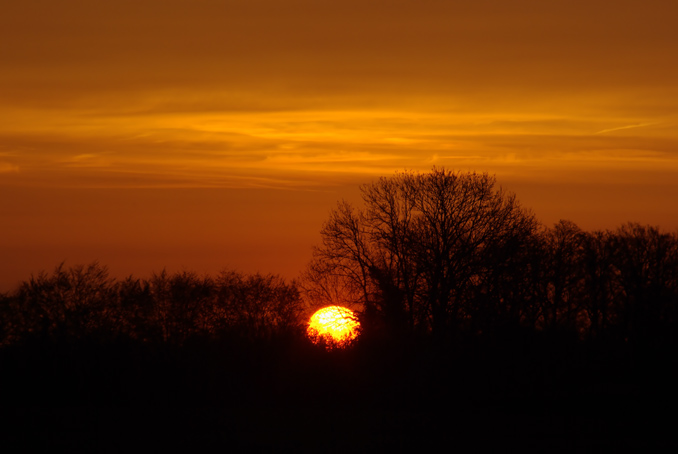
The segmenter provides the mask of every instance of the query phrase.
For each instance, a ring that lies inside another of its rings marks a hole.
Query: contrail
[[[636,128],[654,125],[658,123],[640,123],[642,124],[638,124],[630,125],[614,128],[602,130],[595,133],[596,135],[619,130]]]

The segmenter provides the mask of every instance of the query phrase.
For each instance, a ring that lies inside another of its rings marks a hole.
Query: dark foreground
[[[486,452],[504,448],[549,452],[599,452],[603,450],[674,451],[678,446],[676,407],[678,391],[675,355],[654,349],[652,353],[586,346],[573,341],[541,337],[462,341],[435,346],[425,342],[364,342],[347,351],[325,352],[294,336],[266,341],[197,342],[178,348],[159,349],[128,342],[32,342],[2,350],[2,452],[204,452],[219,449],[229,452],[380,452],[430,449],[461,452],[476,451]]]

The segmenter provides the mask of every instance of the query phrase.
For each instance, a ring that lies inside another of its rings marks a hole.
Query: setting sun
[[[341,306],[329,306],[316,311],[310,319],[307,331],[309,337],[315,344],[324,343],[330,348],[335,347],[342,348],[346,346],[353,340],[357,338],[359,332],[360,324],[355,313],[349,309]]]

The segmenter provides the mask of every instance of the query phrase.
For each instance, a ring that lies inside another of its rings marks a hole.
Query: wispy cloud
[[[640,128],[655,125],[659,123],[638,123],[640,124],[635,124],[618,127],[606,129],[599,131],[595,133],[596,135],[621,130]]]
[[[85,154],[80,154],[66,158],[61,161],[65,165],[74,167],[97,168],[102,168],[111,166],[110,160],[98,153],[83,153]]]

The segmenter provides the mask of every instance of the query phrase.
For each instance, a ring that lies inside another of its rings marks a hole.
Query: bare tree
[[[604,341],[608,335],[610,327],[614,324],[614,314],[613,310],[615,293],[616,272],[613,266],[613,249],[610,239],[611,233],[602,231],[587,232],[582,238],[582,246],[580,263],[582,278],[580,301],[581,306],[587,314],[584,329],[589,340]]]
[[[541,256],[544,271],[541,282],[544,287],[544,296],[540,301],[541,316],[540,323],[541,327],[545,329],[553,329],[557,327],[564,327],[574,330],[577,325],[580,308],[578,303],[580,295],[581,281],[583,277],[581,264],[585,234],[575,223],[565,220],[561,220],[551,228],[544,231],[541,236],[543,250]]]
[[[630,341],[637,343],[645,343],[675,329],[669,327],[675,320],[676,308],[678,304],[678,237],[673,234],[661,232],[657,227],[629,223],[622,226],[610,236],[612,247],[612,263],[614,267],[617,286],[615,301],[617,317],[621,330]]]
[[[63,263],[56,267],[51,275],[43,272],[21,284],[15,296],[20,314],[23,333],[38,333],[55,338],[72,337],[76,338],[96,332],[110,331],[115,310],[109,303],[111,299],[113,278],[109,278],[107,269],[95,262],[87,266],[79,265],[66,269]]]
[[[266,338],[279,333],[297,328],[300,322],[301,302],[299,292],[295,283],[288,284],[283,279],[276,275],[263,275],[259,274],[247,275],[233,271],[223,271],[215,281],[216,297],[212,309],[214,325],[217,330],[231,330],[250,338]]]
[[[153,301],[152,310],[150,315],[151,325],[156,330],[156,334],[162,342],[175,345],[181,345],[190,337],[200,333],[201,314],[206,305],[210,304],[214,286],[212,280],[208,276],[200,277],[190,272],[181,272],[169,275],[164,269],[161,273],[154,274],[148,282],[150,294]]]
[[[537,223],[531,213],[521,207],[514,195],[497,188],[495,178],[485,174],[455,172],[434,168],[431,172],[422,174],[406,172],[362,186],[364,207],[358,210],[346,202],[340,202],[321,231],[322,245],[314,249],[314,258],[307,271],[305,288],[311,297],[341,298],[360,308],[364,318],[369,322],[376,320],[397,330],[418,328],[440,332],[465,323],[468,318],[473,290],[486,282],[495,268],[511,260],[511,254],[523,246],[536,230]]]

